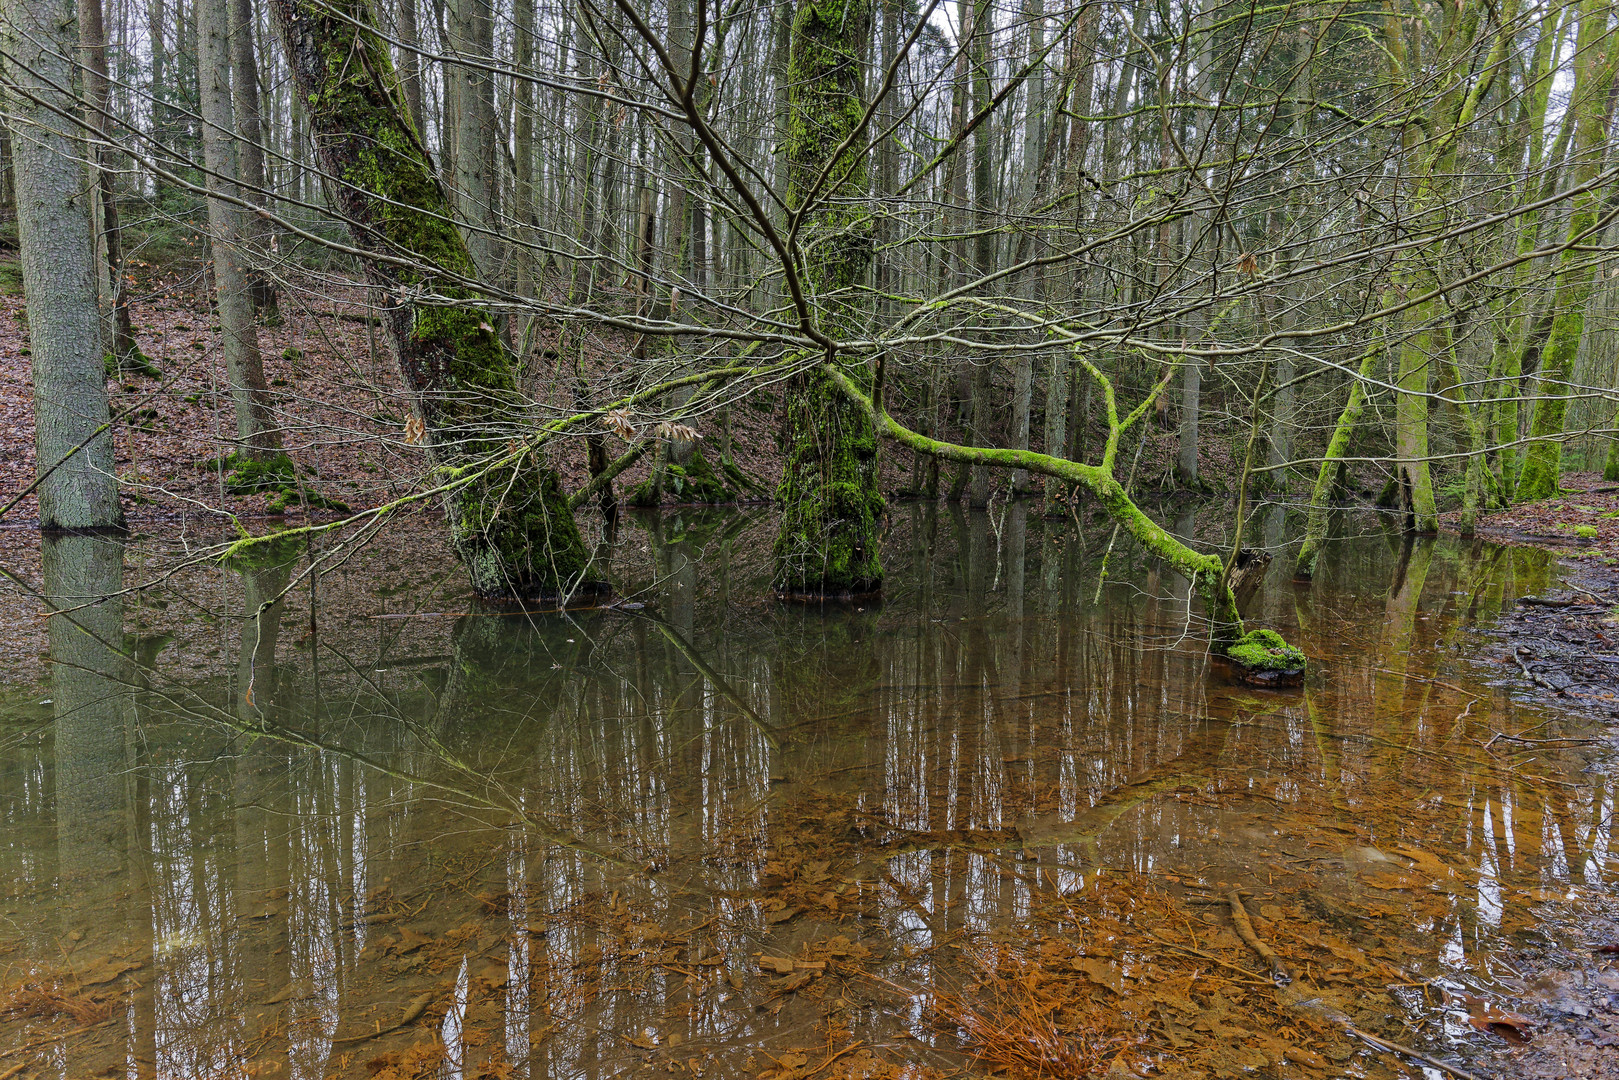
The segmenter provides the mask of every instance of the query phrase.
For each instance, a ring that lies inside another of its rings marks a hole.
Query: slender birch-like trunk
[[[224,361],[236,418],[238,452],[248,458],[267,460],[279,453],[281,445],[262,364],[250,282],[243,255],[244,234],[241,211],[232,199],[238,195],[236,141],[231,85],[232,57],[230,34],[231,0],[198,0],[198,59],[202,91],[203,155],[207,178],[210,249]]]

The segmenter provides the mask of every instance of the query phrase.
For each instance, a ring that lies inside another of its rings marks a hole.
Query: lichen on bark
[[[334,178],[333,199],[365,257],[367,277],[380,296],[383,328],[422,425],[429,458],[442,474],[476,477],[449,493],[445,504],[452,540],[478,594],[497,599],[562,596],[580,588],[589,557],[553,468],[538,452],[522,453],[511,417],[519,404],[514,363],[484,313],[473,260],[450,214],[449,202],[412,122],[384,41],[363,26],[377,25],[366,0],[342,0],[332,6],[311,0],[271,0],[323,168]]]

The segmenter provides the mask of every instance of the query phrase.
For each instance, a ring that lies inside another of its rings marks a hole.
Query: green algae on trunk
[[[1539,380],[1544,389],[1535,403],[1527,445],[1513,501],[1521,504],[1547,498],[1559,493],[1562,444],[1575,361],[1585,332],[1587,307],[1595,286],[1596,264],[1575,246],[1596,228],[1603,191],[1587,188],[1574,196],[1553,294],[1553,313],[1550,332],[1540,363]],[[1575,64],[1575,81],[1569,106],[1576,116],[1569,180],[1575,185],[1591,185],[1611,152],[1607,132],[1614,104],[1611,92],[1619,62],[1611,47],[1604,47],[1608,6],[1600,0],[1585,0],[1581,7]]]
[[[494,600],[565,596],[581,589],[589,558],[554,469],[539,453],[516,454],[518,431],[509,420],[519,403],[513,360],[481,310],[473,260],[451,217],[449,203],[404,105],[400,85],[383,39],[362,27],[376,24],[367,0],[343,0],[330,6],[310,0],[272,0],[271,5],[323,168],[333,179],[332,198],[361,252],[369,281],[379,295],[383,329],[421,422],[428,457],[443,477],[476,476],[447,494],[446,509],[452,540],[478,594]]]
[[[799,261],[806,294],[805,322],[817,321],[826,339],[856,330],[862,318],[857,295],[871,267],[874,223],[861,199],[866,187],[866,149],[858,131],[863,115],[861,57],[872,19],[868,0],[800,0],[792,21],[788,69],[787,196],[795,258]],[[880,590],[879,530],[886,506],[879,488],[877,437],[869,414],[844,396],[821,364],[792,381],[787,397],[789,447],[778,492],[783,517],[774,548],[776,592],[785,597],[828,597],[870,594]],[[834,344],[826,347],[826,363],[868,390],[872,380],[866,366],[843,364]]]

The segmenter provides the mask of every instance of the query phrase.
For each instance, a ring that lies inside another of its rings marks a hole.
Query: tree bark
[[[980,277],[993,271],[997,234],[993,227],[992,118],[986,117],[972,133],[973,199],[973,222],[974,230],[972,275]],[[987,0],[975,0],[970,52],[972,60],[971,97],[974,115],[989,109],[992,91],[990,77],[990,41],[993,30],[993,8]],[[991,363],[974,365],[970,387],[970,415],[971,441],[984,445],[988,440]],[[972,468],[967,500],[972,507],[987,507],[990,497],[990,476],[987,466],[976,464]]]
[[[417,51],[420,47],[420,33],[417,6],[417,0],[401,0],[398,7],[398,36],[401,43],[399,69],[403,95],[409,118],[421,137],[425,137],[425,119],[419,56]],[[527,0],[530,32],[532,31],[533,0]],[[521,59],[525,54],[519,49],[520,65],[529,62]],[[520,0],[519,13],[523,10]]]
[[[22,277],[28,306],[37,470],[44,478],[38,489],[40,524],[43,529],[81,529],[122,526],[102,350],[89,191],[83,161],[86,150],[71,119],[77,103],[59,88],[71,87],[75,65],[74,0],[2,0],[6,120],[12,131]]]
[[[466,244],[449,218],[449,202],[403,108],[401,89],[384,44],[373,34],[354,28],[372,23],[366,0],[347,0],[331,6],[321,0],[272,0],[272,8],[300,95],[308,102],[319,160],[334,179],[333,200],[365,258],[367,277],[383,299],[381,322],[424,431],[429,457],[444,476],[468,469],[476,479],[447,493],[446,508],[452,539],[478,593],[491,598],[564,597],[590,586],[584,580],[589,558],[553,468],[534,453],[514,455],[504,421],[517,393],[513,360],[476,307],[482,297],[466,283],[476,273]],[[447,306],[426,306],[413,298],[418,289],[446,297]],[[413,260],[408,266],[392,261],[402,255]]]
[[[267,206],[263,124],[254,33],[255,23],[253,0],[233,0],[229,33],[232,55],[232,103],[240,140],[238,162],[242,197],[261,208]],[[273,280],[267,271],[269,222],[255,214],[244,214],[242,222],[243,249],[247,256],[247,276],[254,307],[272,321],[278,321],[278,296]]]
[[[1562,253],[1554,291],[1551,329],[1540,364],[1538,381],[1544,390],[1535,405],[1528,444],[1513,501],[1521,503],[1551,497],[1559,490],[1563,430],[1575,358],[1584,333],[1587,305],[1594,287],[1595,265],[1589,257],[1570,248]],[[1587,0],[1581,6],[1577,48],[1575,86],[1568,108],[1576,111],[1570,180],[1573,185],[1589,184],[1600,171],[1605,154],[1612,151],[1606,135],[1613,105],[1612,91],[1618,59],[1607,36],[1608,5],[1598,0]],[[1566,234],[1571,242],[1595,226],[1602,191],[1590,190],[1575,197]]]
[[[107,46],[102,0],[77,0],[80,37],[80,53],[83,59],[87,125],[101,139],[93,149],[92,167],[98,196],[101,232],[106,264],[106,276],[97,278],[105,285],[103,304],[110,332],[110,351],[117,368],[145,371],[150,370],[136,343],[123,283],[121,229],[117,197],[108,163],[110,130]]]
[[[446,75],[457,83],[455,181],[460,218],[467,224],[467,244],[480,278],[494,282],[500,269],[500,245],[492,230],[496,224],[495,117],[491,73],[478,67],[464,64],[448,67]],[[454,51],[457,57],[488,65],[493,55],[493,19],[489,0],[455,0],[451,14]]]
[[[788,392],[788,456],[778,494],[784,508],[775,547],[775,586],[779,595],[819,597],[873,593],[882,585],[878,530],[886,507],[878,486],[877,438],[869,415],[841,393],[826,370],[829,366],[863,386],[872,381],[866,366],[846,363],[837,355],[835,337],[858,330],[862,303],[853,297],[866,282],[872,259],[873,224],[868,210],[853,201],[839,205],[837,196],[860,196],[866,189],[866,150],[856,144],[834,161],[833,153],[854,132],[863,113],[861,58],[871,19],[869,0],[799,0],[791,30],[787,129],[784,141],[788,168],[787,206],[791,213],[804,215],[800,269],[809,309],[799,314],[835,341],[822,365],[798,380]],[[811,190],[824,169],[833,177],[819,193]]]
[[[251,289],[242,254],[244,235],[239,207],[229,200],[237,194],[236,128],[234,122],[231,80],[233,59],[230,38],[231,0],[198,0],[198,59],[202,91],[203,144],[212,263],[223,356],[236,418],[238,451],[250,459],[268,460],[279,454],[281,445],[262,364]]]

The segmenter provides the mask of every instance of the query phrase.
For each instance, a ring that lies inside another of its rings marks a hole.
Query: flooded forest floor
[[[1190,584],[1120,545],[1096,522],[1048,522],[1023,503],[975,513],[899,503],[884,545],[889,587],[881,604],[808,610],[768,599],[771,512],[666,512],[590,528],[621,595],[647,607],[515,616],[476,607],[429,516],[393,520],[377,537],[328,540],[251,567],[195,560],[210,536],[6,538],[0,662],[0,1077],[756,1077],[762,1080],[1067,1076],[1232,1078],[1605,1077],[1619,1055],[1619,908],[1612,899],[1615,731],[1607,509],[1584,492],[1552,515],[1598,519],[1594,541],[1572,532],[1571,563],[1532,545],[1404,536],[1376,516],[1348,516],[1312,584],[1288,577],[1299,515],[1285,504],[1260,508],[1257,533],[1279,556],[1244,614],[1300,643],[1312,660],[1305,688],[1271,693],[1231,684],[1208,662]],[[1164,524],[1200,546],[1221,546],[1225,513],[1169,504]]]

